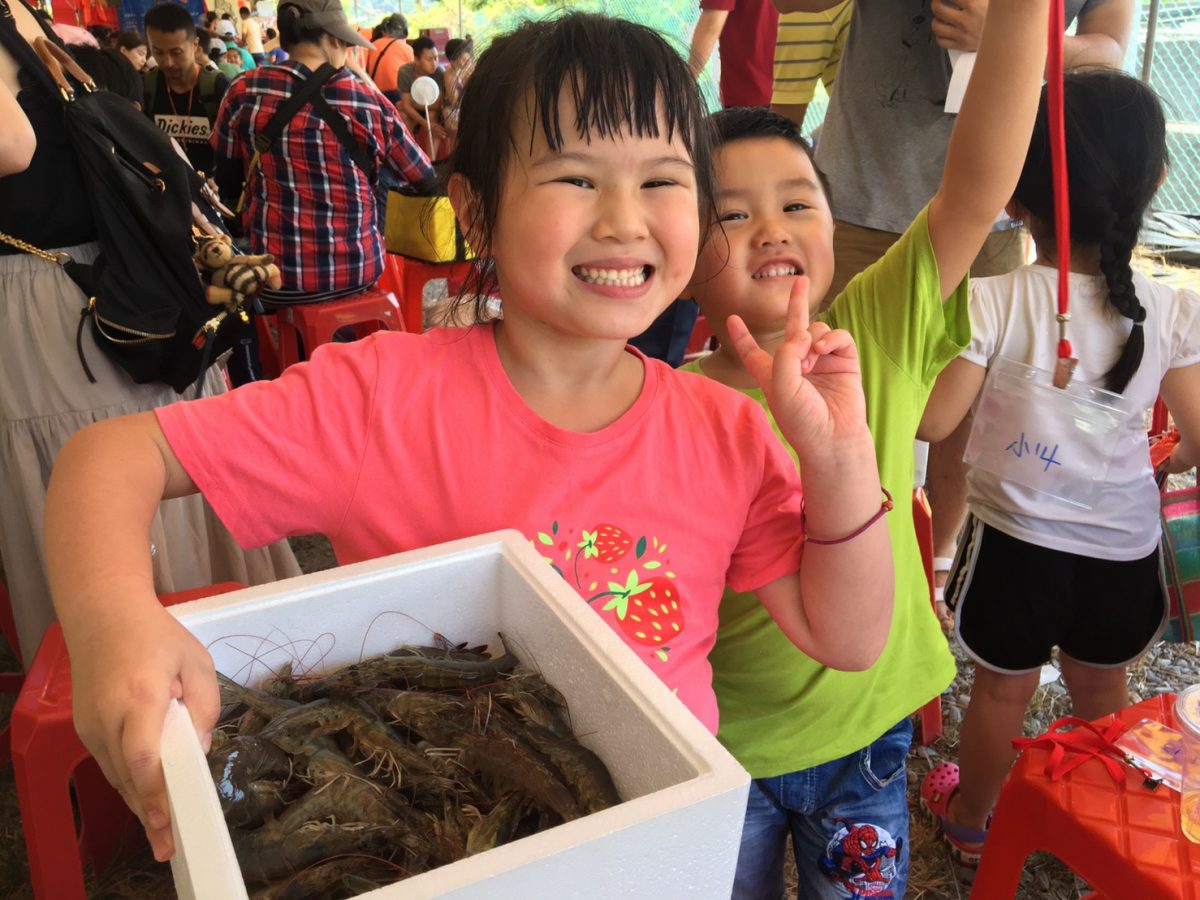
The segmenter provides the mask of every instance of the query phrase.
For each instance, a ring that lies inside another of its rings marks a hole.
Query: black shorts
[[[1049,660],[1055,646],[1079,662],[1101,667],[1123,666],[1135,660],[1157,639],[1165,623],[1168,607],[1159,567],[1159,551],[1134,561],[1111,561],[1044,548],[1016,539],[969,515],[946,587],[946,603],[954,610],[957,636],[971,657],[993,671],[1012,674],[1034,671]]]

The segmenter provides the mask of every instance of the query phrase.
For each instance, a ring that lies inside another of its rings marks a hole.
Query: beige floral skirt
[[[13,607],[23,661],[28,665],[46,627],[54,620],[47,580],[42,533],[45,491],[56,454],[71,435],[88,424],[107,418],[150,410],[181,399],[166,385],[137,385],[95,345],[90,328],[83,329],[83,350],[97,383],[88,382],[74,343],[84,296],[59,266],[29,255],[0,255],[0,560]],[[151,529],[155,585],[160,594],[225,581],[256,585],[301,573],[287,542],[247,551],[239,547],[206,502],[195,496],[163,501]],[[228,390],[219,366],[211,367],[202,390],[206,396]],[[90,262],[98,252],[95,244],[65,249],[78,261]]]

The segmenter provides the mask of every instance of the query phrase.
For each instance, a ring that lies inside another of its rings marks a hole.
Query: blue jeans
[[[906,790],[906,760],[914,728],[907,717],[870,745],[848,756],[795,773],[752,781],[733,891],[735,900],[779,900],[784,897],[784,857],[788,832],[792,834],[801,899],[903,898],[909,870],[909,829]]]

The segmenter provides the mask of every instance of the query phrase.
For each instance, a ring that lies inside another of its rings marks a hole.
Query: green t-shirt
[[[970,337],[967,279],[943,305],[925,209],[883,258],[855,278],[821,318],[832,327],[845,329],[855,338],[861,362],[868,423],[874,436],[881,481],[897,501],[888,519],[894,555],[895,607],[889,640],[878,662],[867,672],[843,672],[824,667],[793,646],[752,594],[725,593],[721,603],[718,636],[710,657],[720,713],[719,739],[755,779],[801,771],[864,748],[906,716],[942,691],[954,677],[956,667],[931,606],[911,513],[915,434],[937,373],[966,347]],[[760,389],[743,392],[767,407]],[[698,361],[684,368],[701,373]]]

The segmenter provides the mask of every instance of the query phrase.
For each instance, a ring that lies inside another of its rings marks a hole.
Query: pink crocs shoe
[[[986,829],[981,830],[967,827],[947,820],[949,801],[959,786],[959,767],[954,763],[942,762],[932,768],[921,783],[921,806],[939,827],[955,861],[963,867],[974,868],[978,866],[987,834]]]

